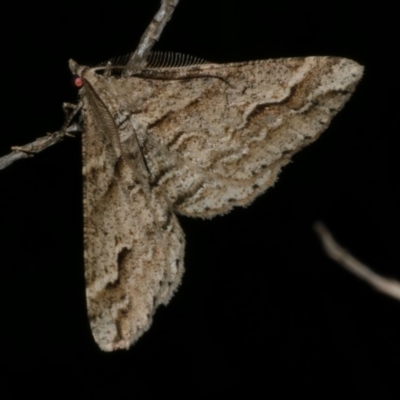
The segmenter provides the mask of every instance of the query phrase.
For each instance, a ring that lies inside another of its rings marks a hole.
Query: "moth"
[[[350,97],[362,75],[363,67],[348,58],[318,57],[276,59],[226,64],[216,64],[178,54],[150,53],[151,46],[157,39],[178,1],[164,0],[160,10],[146,31],[138,50],[124,61],[112,60],[93,68],[82,66],[71,60],[69,64],[76,85],[79,89],[80,102],[68,117],[64,127],[65,133],[73,130],[72,120],[79,111],[83,128],[84,223],[84,250],[87,308],[93,336],[103,351],[127,349],[150,327],[153,314],[159,305],[168,303],[179,285],[184,269],[183,263],[185,239],[176,215],[205,218],[227,213],[234,207],[247,205],[274,184],[282,167],[290,161],[292,155],[318,138]]]

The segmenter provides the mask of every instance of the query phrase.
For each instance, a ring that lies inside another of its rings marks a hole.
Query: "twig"
[[[320,222],[315,222],[314,228],[322,242],[324,248],[327,255],[337,262],[349,271],[368,283],[374,288],[379,291],[400,301],[400,282],[393,279],[382,277],[363,264],[351,255],[347,250],[343,248],[336,242],[331,234],[325,226]]]
[[[61,141],[66,137],[74,137],[73,133],[81,132],[82,129],[78,123],[71,123],[71,122],[81,108],[81,102],[76,105],[68,103],[64,103],[63,108],[65,115],[65,120],[61,129],[53,133],[49,133],[45,136],[38,138],[34,141],[28,144],[20,146],[12,146],[12,152],[6,156],[0,157],[0,170],[4,169],[16,161],[21,159],[33,157],[36,154]]]
[[[158,40],[167,23],[171,17],[175,8],[180,0],[163,0],[159,10],[152,20],[148,27],[143,34],[137,48],[130,58],[126,65],[124,75],[128,75],[134,70],[140,70],[147,58],[154,45]]]
[[[65,132],[58,131],[37,139],[33,142],[22,146],[18,146],[12,147],[13,151],[9,154],[0,158],[0,170],[4,169],[10,165],[14,162],[21,159],[33,157],[34,154],[38,153],[55,144],[63,140],[65,136]]]

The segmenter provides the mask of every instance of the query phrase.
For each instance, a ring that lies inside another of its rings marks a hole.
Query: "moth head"
[[[72,73],[73,74],[81,76],[83,71],[85,68],[85,67],[80,65],[76,62],[74,60],[70,59],[69,62],[69,66],[70,70]]]
[[[73,60],[71,58],[69,61],[69,67],[73,75],[72,81],[73,85],[79,89],[83,86],[83,78],[82,80],[83,73],[86,68],[86,67],[80,65]]]

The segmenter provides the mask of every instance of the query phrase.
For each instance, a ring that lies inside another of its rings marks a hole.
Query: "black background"
[[[322,219],[343,245],[382,274],[400,278],[399,234],[400,220],[399,161],[397,145],[399,114],[398,22],[388,1],[372,2],[332,1],[181,0],[156,49],[182,52],[218,62],[314,55],[344,56],[355,60],[366,67],[364,77],[352,98],[318,141],[294,157],[293,163],[284,168],[277,185],[248,207],[208,221],[181,218],[187,242],[183,283],[168,307],[159,309],[151,328],[130,350],[103,354],[93,341],[86,316],[82,234],[81,175],[80,138],[67,140],[31,159],[20,161],[0,173],[0,252],[1,362],[2,399],[15,399],[21,394],[82,395],[89,399],[116,399],[201,398],[214,395],[219,398],[292,398],[303,395],[313,399],[396,399],[399,395],[400,303],[377,293],[326,258],[312,229],[313,221]],[[23,6],[16,2],[3,7],[2,42],[2,121],[0,155],[7,154],[11,145],[24,144],[59,128],[63,122],[62,101],[76,101],[75,89],[70,86],[69,57],[88,66],[134,50],[143,31],[159,6],[159,1],[59,1],[51,3],[36,1]]]

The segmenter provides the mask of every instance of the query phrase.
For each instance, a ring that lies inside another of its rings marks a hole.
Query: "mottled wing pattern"
[[[183,67],[149,68],[137,76],[124,77],[111,71],[110,66],[91,69],[80,66],[85,82],[82,98],[86,133],[84,139],[85,211],[85,261],[89,315],[95,339],[103,350],[127,348],[148,328],[157,305],[168,301],[180,281],[183,269],[183,234],[173,212],[199,217],[209,217],[226,212],[235,206],[248,204],[275,182],[281,167],[288,163],[293,154],[319,137],[348,99],[362,75],[362,67],[349,59],[327,57],[308,57],[259,61],[224,65],[208,64]]]
[[[103,350],[109,351],[121,348],[128,348],[150,326],[152,316],[157,306],[162,303],[167,303],[179,283],[183,268],[184,237],[175,215],[170,211],[170,207],[163,195],[157,187],[150,187],[138,144],[133,140],[129,143],[130,151],[129,157],[124,154],[117,128],[114,121],[106,107],[88,81],[85,81],[82,95],[85,132],[83,139],[85,270],[88,312],[92,331],[96,341]]]
[[[273,184],[282,166],[288,163],[293,154],[313,141],[326,129],[332,119],[350,97],[362,75],[363,68],[353,60],[331,57],[309,57],[301,58],[274,59],[232,64],[210,64],[181,68],[150,69],[150,73],[163,79],[145,79],[138,77],[108,79],[104,84],[108,87],[106,96],[112,104],[111,98],[117,98],[132,114],[131,118],[141,142],[143,152],[149,164],[153,182],[162,187],[176,212],[194,217],[209,217],[229,211],[234,206],[247,204]],[[168,165],[160,165],[160,152],[169,160]]]

